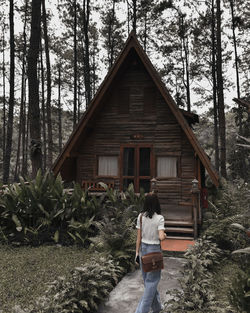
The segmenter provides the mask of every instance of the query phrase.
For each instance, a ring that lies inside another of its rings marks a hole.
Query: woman
[[[166,239],[166,235],[164,229],[164,218],[161,214],[161,210],[159,201],[157,195],[153,193],[150,193],[146,196],[143,211],[139,215],[137,219],[137,226],[136,259],[137,264],[140,259],[139,254],[140,249],[140,256],[153,252],[160,252],[160,240]],[[161,275],[161,271],[151,272],[144,272],[141,266],[144,283],[144,293],[138,305],[135,313],[148,313],[152,307],[153,313],[159,313],[162,309],[159,292],[157,291],[157,287],[160,280]],[[140,224],[140,217],[142,213],[142,231]]]

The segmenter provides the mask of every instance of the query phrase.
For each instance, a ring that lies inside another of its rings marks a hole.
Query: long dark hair
[[[155,214],[153,213],[161,214],[161,209],[158,197],[157,198],[157,194],[153,193],[149,193],[145,198],[144,206],[142,212],[143,212],[147,213],[145,215],[150,218]]]

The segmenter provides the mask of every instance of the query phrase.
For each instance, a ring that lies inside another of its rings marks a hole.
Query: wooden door
[[[143,188],[145,192],[150,192],[150,181],[153,176],[153,166],[152,145],[138,144],[132,145],[125,145],[121,147],[121,154],[120,177],[120,189],[125,191],[129,184],[133,183],[135,192],[140,192],[140,188]]]

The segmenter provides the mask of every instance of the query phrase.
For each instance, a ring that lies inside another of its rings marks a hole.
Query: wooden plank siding
[[[94,179],[108,182],[109,178],[98,177],[97,172],[97,168],[98,156],[109,155],[120,157],[120,149],[121,145],[132,144],[152,144],[153,150],[154,162],[156,162],[157,156],[166,156],[170,155],[178,157],[179,166],[178,177],[158,180],[158,190],[160,199],[165,217],[177,219],[191,219],[189,210],[178,204],[184,201],[191,202],[191,182],[195,174],[195,159],[194,150],[169,107],[158,90],[144,67],[139,64],[136,68],[128,67],[121,77],[113,84],[108,97],[104,98],[100,109],[91,122],[92,131],[88,133],[88,137],[82,138],[81,143],[76,145],[72,154],[77,155],[77,173],[76,180],[80,183],[84,180]],[[120,188],[120,181],[119,177],[114,177],[115,188]],[[133,134],[141,134],[140,139],[130,139]],[[129,101],[129,110],[126,109],[126,101]],[[157,175],[154,165],[154,170],[152,177]],[[152,107],[150,109],[150,96],[153,103],[151,103]],[[129,95],[123,93],[126,89]]]

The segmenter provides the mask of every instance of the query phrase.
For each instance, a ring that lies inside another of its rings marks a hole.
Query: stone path
[[[127,274],[119,283],[114,289],[111,293],[109,299],[103,304],[99,307],[98,313],[134,313],[136,309],[138,303],[143,293],[144,288],[140,270],[136,270],[135,272]],[[162,304],[163,303],[168,300],[168,296],[166,295],[166,291],[171,289],[178,288],[178,279],[181,275],[180,271],[183,267],[186,260],[182,258],[166,257],[164,259],[164,270],[162,270],[162,274],[158,289],[161,295]]]

